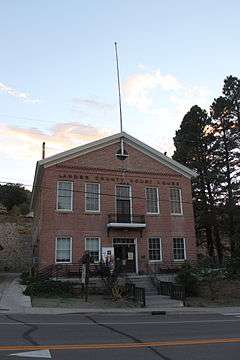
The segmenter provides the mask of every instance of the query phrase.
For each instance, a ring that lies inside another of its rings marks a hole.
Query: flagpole
[[[121,94],[120,81],[119,68],[118,55],[117,42],[115,42],[115,50],[116,58],[117,72],[118,86],[118,90],[119,106],[120,123],[120,130],[121,134],[123,132],[122,117],[122,113],[121,98]]]

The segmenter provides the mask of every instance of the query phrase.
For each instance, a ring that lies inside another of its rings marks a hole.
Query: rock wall
[[[32,219],[30,218],[26,218],[22,216],[10,216],[6,214],[2,214],[0,217],[0,249],[3,248],[3,250],[0,250],[0,271],[10,271],[19,272],[27,270],[31,266],[32,260],[32,235],[31,237]]]

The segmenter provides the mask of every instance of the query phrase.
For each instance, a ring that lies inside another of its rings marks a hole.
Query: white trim
[[[130,208],[130,214],[131,224],[132,222],[133,213],[132,208],[132,186],[127,184],[115,184],[115,215],[117,220],[117,191],[116,191],[118,186],[121,187],[129,187],[129,192]],[[125,227],[126,225],[127,224],[129,223],[125,223]],[[117,224],[121,224],[123,223],[119,223]]]
[[[119,223],[115,222],[117,223],[109,223],[108,222],[107,227],[120,228],[145,228],[146,226],[146,224],[136,223]]]
[[[158,187],[148,186],[146,187],[145,188],[146,207],[146,210],[148,210],[147,207],[147,189],[157,189],[157,212],[150,212],[146,211],[146,214],[149,215],[159,215],[160,213],[159,195],[159,189]]]
[[[89,239],[98,239],[99,248],[98,252],[99,250],[99,257],[98,264],[101,260],[101,238],[98,236],[91,236],[87,235],[89,236],[85,236],[84,240],[85,242],[84,246],[85,245],[84,249],[85,247],[85,251],[89,251],[91,250],[87,250],[86,247],[86,240]]]
[[[151,263],[161,263],[163,260],[162,245],[162,240],[160,236],[149,236],[147,240],[147,244],[148,248],[147,247],[148,257],[148,262]],[[160,259],[158,260],[150,260],[149,257],[149,240],[151,239],[159,239],[160,249]]]
[[[72,262],[72,237],[67,235],[58,235],[60,236],[56,236],[55,241],[55,264],[71,264]],[[70,240],[70,261],[68,262],[61,262],[57,261],[57,240],[62,238],[69,238]]]
[[[59,212],[73,212],[73,192],[74,194],[73,189],[73,181],[63,180],[58,180],[57,182],[57,190],[56,207],[56,211]],[[59,185],[58,185],[60,182],[64,182],[71,183],[71,209],[58,209],[58,197],[59,189]]]
[[[175,187],[171,186],[170,189],[170,194],[169,192],[170,198],[170,203],[171,209],[172,211],[172,206],[171,193],[171,189],[175,189],[179,190],[180,206],[180,211],[182,212],[178,213],[173,213],[171,210],[171,215],[177,216],[181,216],[183,215],[183,211],[182,196],[182,192],[181,188],[177,187]]]
[[[40,181],[40,172],[39,170],[43,167],[47,167],[52,166],[88,153],[105,147],[119,142],[119,139],[124,138],[130,146],[140,151],[176,172],[181,174],[186,177],[190,179],[197,176],[197,173],[188,168],[163,154],[151,147],[138,140],[125,132],[121,132],[87,144],[74,148],[39,161],[37,162],[36,167],[34,180],[34,184],[31,201],[31,205],[33,206],[36,194],[37,194],[37,185]]]
[[[186,241],[185,237],[181,236],[174,236],[172,237],[172,241],[173,257],[173,261],[176,262],[183,262],[187,260],[186,247]],[[184,259],[174,259],[174,242],[173,240],[176,239],[183,239],[184,249]]]
[[[134,245],[135,249],[135,272],[133,272],[138,274],[139,270],[138,263],[138,251],[137,242],[137,238],[129,237],[130,236],[126,237],[120,236],[118,237],[112,237],[112,246],[114,249],[114,245],[115,245],[113,241],[115,239],[133,239],[134,241],[133,243],[129,244],[122,244],[122,246],[133,245]],[[115,258],[115,254],[114,252],[114,256]],[[117,243],[116,245],[118,245]],[[119,245],[121,245],[120,243]]]
[[[85,185],[85,212],[88,213],[99,213],[101,212],[100,207],[101,199],[100,201],[101,193],[100,183],[94,182],[86,182]],[[86,208],[87,200],[86,202],[87,198],[87,189],[86,189],[88,184],[93,185],[98,185],[98,193],[99,197],[98,200],[98,210],[87,210]]]

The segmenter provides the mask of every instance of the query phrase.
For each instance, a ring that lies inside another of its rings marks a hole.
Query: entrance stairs
[[[128,274],[126,278],[127,281],[134,284],[135,286],[140,287],[145,289],[146,305],[146,307],[151,308],[161,309],[164,308],[172,308],[181,307],[183,306],[182,301],[178,300],[171,299],[169,296],[159,295],[158,296],[157,290],[153,283],[152,283],[150,275],[144,275]]]

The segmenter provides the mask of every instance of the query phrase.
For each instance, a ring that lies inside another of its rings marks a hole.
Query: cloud
[[[137,74],[130,76],[127,80],[123,85],[123,89],[125,100],[128,105],[136,106],[138,110],[143,112],[147,111],[153,104],[152,93],[154,89],[158,88],[164,91],[175,91],[181,88],[182,86],[178,80],[174,76],[169,74],[165,75],[161,74],[160,70],[156,70],[154,71]]]
[[[86,108],[93,110],[98,110],[96,111],[102,110],[106,111],[107,110],[113,110],[114,106],[110,104],[106,103],[103,102],[93,98],[88,98],[74,97],[72,100],[74,107],[76,107],[80,109],[83,107]]]
[[[5,93],[13,97],[17,98],[23,102],[26,103],[31,103],[35,104],[41,102],[39,101],[41,100],[32,98],[30,94],[28,93],[22,92],[15,89],[0,82],[0,92],[1,92]]]
[[[75,122],[69,123],[57,123],[48,133],[35,128],[26,129],[15,126],[11,126],[6,124],[0,124],[0,154],[11,159],[25,159],[29,160],[32,159],[36,160],[40,159],[42,142],[46,141],[46,155],[49,156],[68,149],[77,146],[99,139],[111,134],[111,131],[107,129],[99,129],[90,125],[86,125]]]
[[[177,79],[173,74],[161,74],[160,70],[158,69],[153,71],[144,72],[132,75],[127,79],[123,85],[124,97],[127,105],[136,107],[137,110],[143,113],[149,113],[153,114],[162,113],[162,108],[158,104],[164,100],[164,109],[170,113],[175,113],[175,115],[182,116],[188,111],[190,107],[196,104],[203,107],[209,107],[210,90],[206,88],[207,87],[195,85],[194,86],[185,84]],[[143,64],[142,67],[144,69]]]

